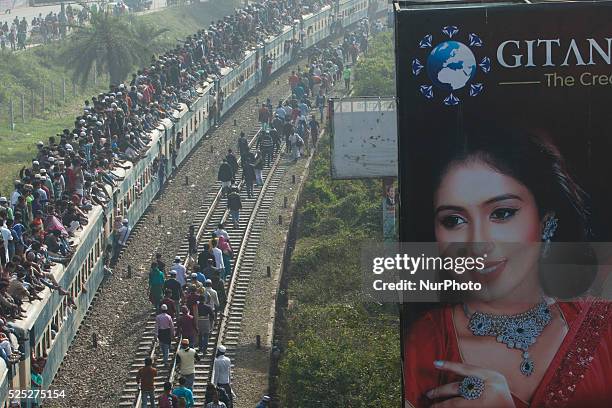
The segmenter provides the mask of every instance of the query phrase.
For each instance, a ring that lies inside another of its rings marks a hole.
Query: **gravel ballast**
[[[149,266],[156,253],[160,253],[166,265],[170,265],[180,246],[184,241],[195,212],[216,180],[218,167],[228,148],[237,150],[236,143],[240,131],[247,133],[257,125],[257,108],[256,99],[263,102],[268,96],[275,103],[289,92],[285,79],[287,70],[296,69],[294,64],[282,70],[278,81],[274,79],[262,88],[253,92],[228,116],[220,127],[208,135],[194,150],[192,154],[177,171],[136,227],[128,245],[114,269],[114,274],[101,285],[98,295],[62,363],[50,389],[65,390],[66,398],[46,401],[44,407],[112,407],[117,405],[147,319],[153,308],[148,300],[147,281]],[[124,278],[128,265],[133,267],[133,278]],[[98,337],[98,348],[92,348],[92,337],[95,332]],[[184,184],[186,175],[189,179],[189,187]],[[158,216],[161,216],[162,224],[158,225]],[[238,126],[232,126],[235,119]]]

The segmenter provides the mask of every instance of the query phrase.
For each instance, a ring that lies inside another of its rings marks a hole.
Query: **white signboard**
[[[398,158],[396,104],[395,98],[367,98],[358,98],[332,99],[331,104],[332,135],[331,158],[332,179],[365,178],[397,177],[397,162]]]

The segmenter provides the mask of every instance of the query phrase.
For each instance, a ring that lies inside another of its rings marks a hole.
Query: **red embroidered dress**
[[[522,400],[513,395],[516,408],[537,407],[561,407],[582,408],[609,407],[612,400],[612,302],[597,301],[596,302],[558,303],[569,326],[569,330],[529,403]],[[455,381],[461,381],[462,377],[435,369],[432,363],[436,360],[462,362],[452,318],[452,307],[448,306],[429,311],[413,324],[404,341],[404,395],[408,406],[421,407],[429,407],[433,403],[424,394],[431,389]]]

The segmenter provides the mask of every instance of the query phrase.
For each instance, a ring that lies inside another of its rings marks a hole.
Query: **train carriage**
[[[342,26],[345,27],[349,26],[357,22],[363,18],[368,18],[368,0],[338,0],[338,15],[342,22]]]
[[[245,57],[240,64],[224,75],[219,81],[219,88],[223,90],[223,104],[220,113],[222,116],[227,112],[249,92],[256,86],[256,77],[255,73],[256,69],[261,69],[257,65],[258,51],[255,49],[248,50]]]
[[[303,47],[308,48],[316,44],[330,35],[331,31],[332,8],[329,5],[322,8],[320,11],[306,15],[302,17],[301,28],[305,35],[303,42]]]
[[[263,48],[264,62],[264,70],[266,70],[266,75],[271,75],[289,63],[293,56],[293,48],[294,42],[298,40],[300,35],[299,23],[297,20],[293,26],[285,26],[282,32],[279,36],[270,38],[266,40]],[[272,62],[271,67],[269,67],[268,61]]]

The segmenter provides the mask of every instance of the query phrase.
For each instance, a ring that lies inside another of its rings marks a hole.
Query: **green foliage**
[[[378,240],[382,233],[381,196],[380,182],[373,180],[332,181],[330,177],[329,156],[329,139],[323,138],[312,164],[309,177],[304,187],[300,203],[298,240],[292,255],[290,271],[289,294],[292,304],[287,316],[288,344],[280,365],[279,392],[283,406],[294,408],[400,406],[401,390],[399,327],[397,308],[393,305],[380,305],[365,299],[362,293],[361,248],[371,240]]]
[[[328,306],[304,307],[291,323],[294,332],[280,367],[282,373],[280,388],[284,406],[297,408],[324,407],[342,407],[365,408],[377,406],[391,407],[400,405],[399,333],[396,320],[383,316],[370,316],[364,308],[333,304]]]
[[[391,96],[395,95],[395,74],[394,41],[392,32],[384,32],[375,36],[373,40],[369,44],[367,56],[362,56],[359,60],[354,70],[354,87],[353,94],[356,96]]]
[[[107,89],[107,78],[98,65],[98,85],[94,86],[90,80],[87,87],[77,86],[74,97],[71,79],[74,75],[75,67],[83,70],[81,58],[68,64],[63,56],[72,41],[69,36],[69,40],[33,47],[21,52],[0,51],[0,195],[8,195],[12,189],[12,183],[20,168],[30,162],[35,151],[35,143],[40,140],[45,141],[63,128],[71,126],[75,116],[81,112],[84,100]],[[231,13],[240,0],[217,0],[180,7],[175,7],[130,18],[128,20],[141,43],[145,43],[142,38],[149,38],[157,32],[161,31],[154,41],[147,42],[148,54],[137,61],[131,69],[136,69],[149,63],[151,55],[174,47],[178,41],[200,30],[211,22]],[[8,106],[11,98],[14,104],[16,122],[14,131],[10,129],[8,123]],[[21,123],[20,112],[20,99],[23,94],[25,101],[25,123]],[[61,99],[62,79],[66,79],[67,87],[65,104]],[[35,100],[35,114],[32,118],[30,113],[32,92]],[[42,87],[45,86],[45,110],[41,111]],[[51,84],[54,84],[55,100],[51,101]]]
[[[70,36],[70,41],[62,54],[68,66],[74,67],[74,79],[83,84],[87,82],[95,65],[100,72],[108,72],[111,84],[117,84],[123,81],[136,65],[143,62],[153,53],[152,48],[157,38],[168,29],[157,29],[145,23],[140,23],[135,20],[131,23],[127,17],[114,15],[110,12],[92,13],[89,24],[78,28],[76,33]]]

